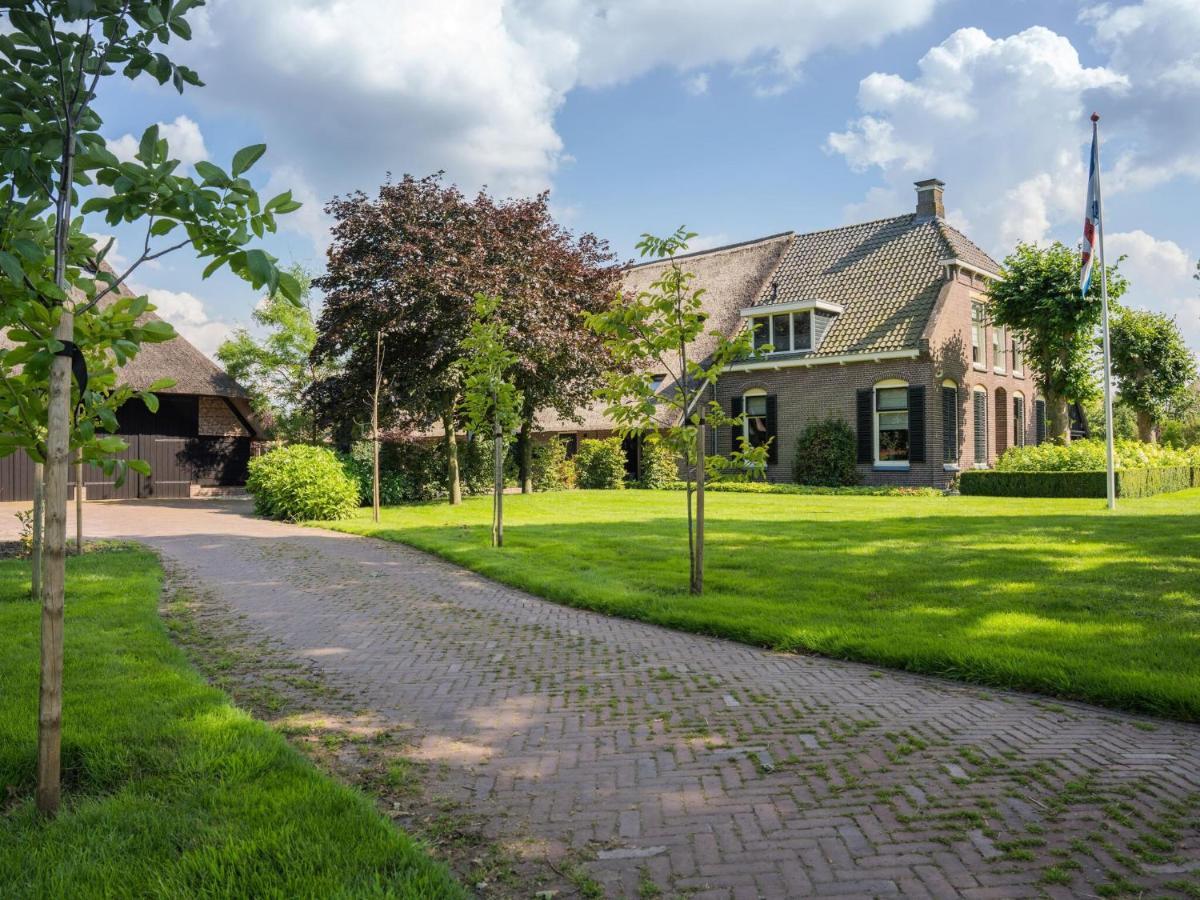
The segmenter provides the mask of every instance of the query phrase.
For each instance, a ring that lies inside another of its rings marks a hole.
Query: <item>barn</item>
[[[181,335],[168,342],[145,345],[136,357],[121,370],[122,381],[141,391],[162,378],[174,379],[174,387],[156,392],[160,402],[158,412],[151,414],[140,400],[131,400],[118,413],[119,433],[129,445],[123,457],[147,461],[152,473],[145,477],[130,470],[120,487],[98,467],[84,466],[85,498],[89,500],[150,498],[175,499],[220,494],[244,484],[253,442],[265,436],[252,414],[247,391]],[[0,501],[27,501],[33,498],[33,464],[22,451],[0,459]],[[75,476],[71,474],[73,497]]]

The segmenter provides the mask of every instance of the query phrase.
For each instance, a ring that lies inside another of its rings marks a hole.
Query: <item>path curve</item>
[[[637,896],[652,879],[666,896],[767,897],[826,895],[988,898],[1093,894],[1106,882],[1168,895],[1200,882],[1200,728],[834,661],[781,654],[554,605],[400,545],[253,519],[245,502],[89,504],[88,534],[143,540],[220,596],[253,630],[357,693],[373,712],[422,737],[414,755],[447,767],[495,838],[528,833],[552,849],[576,849],[611,896]]]

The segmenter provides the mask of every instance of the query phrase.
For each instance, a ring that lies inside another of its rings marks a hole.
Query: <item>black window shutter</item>
[[[1039,445],[1045,442],[1046,438],[1046,408],[1045,401],[1039,399],[1035,401],[1035,415],[1036,419],[1035,428],[1035,442]]]
[[[730,429],[730,438],[731,442],[730,449],[731,453],[740,449],[740,443],[739,439],[743,436],[743,423],[734,424]],[[730,414],[731,418],[737,418],[742,415],[744,408],[744,401],[742,396],[737,396],[731,399]]]
[[[768,464],[774,464],[778,462],[777,408],[777,397],[769,394],[766,398],[766,429],[770,440],[767,460]]]
[[[874,417],[873,404],[873,391],[869,389],[857,390],[857,461],[861,464],[872,464],[874,455],[873,428]]]
[[[955,387],[942,386],[943,450],[943,462],[948,463],[957,463],[959,455],[958,408],[957,391]]]
[[[910,386],[908,390],[909,424],[910,462],[922,463],[926,461],[926,419],[925,390],[924,386]]]

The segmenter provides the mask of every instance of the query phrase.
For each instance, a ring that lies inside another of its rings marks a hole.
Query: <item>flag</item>
[[[1082,296],[1086,296],[1091,282],[1095,257],[1097,237],[1097,230],[1100,224],[1100,206],[1098,152],[1098,137],[1094,128],[1089,173],[1089,177],[1084,222],[1083,244],[1081,258],[1082,266],[1080,286]]]

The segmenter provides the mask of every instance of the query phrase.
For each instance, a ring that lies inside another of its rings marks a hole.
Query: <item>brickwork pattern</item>
[[[198,400],[199,428],[199,435],[215,437],[241,437],[248,436],[248,432],[222,397],[200,396]]]
[[[87,512],[91,534],[132,537],[149,543],[245,616],[246,625],[357,694],[362,707],[387,718],[419,758],[443,767],[458,798],[486,822],[493,839],[549,854],[579,853],[608,896],[647,896],[650,881],[666,896],[729,898],[832,896],[1009,898],[1141,895],[1194,897],[1200,883],[1200,728],[816,658],[776,653],[550,604],[402,546],[251,519],[244,502],[100,504]]]

